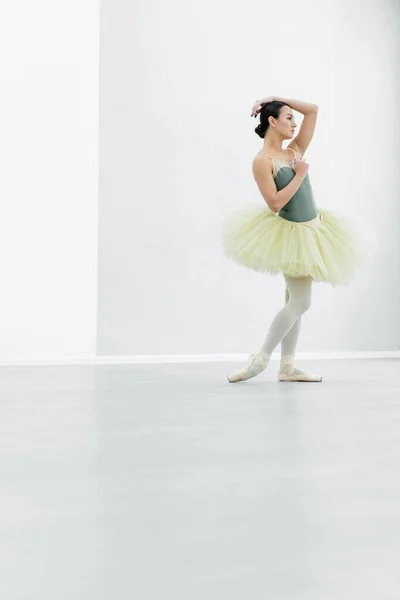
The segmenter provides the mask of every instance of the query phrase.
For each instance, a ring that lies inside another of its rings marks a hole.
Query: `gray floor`
[[[299,361],[299,365],[324,375],[323,383],[278,383],[275,360],[258,379],[230,385],[224,375],[241,363],[0,368],[0,599],[5,600],[282,600],[398,600],[400,596],[400,359],[374,360]]]

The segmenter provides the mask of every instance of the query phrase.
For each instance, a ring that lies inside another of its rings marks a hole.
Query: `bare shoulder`
[[[256,154],[253,160],[252,165],[253,174],[255,175],[262,172],[265,173],[265,171],[272,173],[273,171],[273,164],[271,158],[264,153],[260,152]]]

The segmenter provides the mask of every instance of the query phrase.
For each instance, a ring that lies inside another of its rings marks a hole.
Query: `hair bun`
[[[262,125],[260,124],[258,124],[254,130],[256,134],[263,138],[265,135],[265,131]]]

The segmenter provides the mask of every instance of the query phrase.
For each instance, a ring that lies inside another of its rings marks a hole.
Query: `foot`
[[[278,376],[279,381],[302,382],[322,382],[322,376],[315,374],[306,372],[301,370],[294,367],[294,357],[283,357],[281,360],[280,370]]]
[[[270,355],[262,351],[259,352],[251,355],[250,354],[248,363],[245,367],[227,376],[228,382],[234,383],[240,381],[244,381],[253,377],[254,377],[263,371],[267,366],[269,361]]]

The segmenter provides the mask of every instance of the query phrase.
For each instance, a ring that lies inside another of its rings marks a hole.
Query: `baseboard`
[[[144,355],[118,356],[72,357],[55,357],[51,358],[47,357],[34,359],[30,358],[10,359],[0,358],[0,367],[9,366],[32,366],[83,365],[130,364],[182,363],[219,362],[240,362],[248,359],[249,354],[239,354],[202,354],[180,355]],[[377,359],[400,358],[400,351],[375,351],[341,352],[298,352],[295,357],[299,360],[330,360],[353,359]],[[270,360],[280,360],[280,354],[274,353]]]

